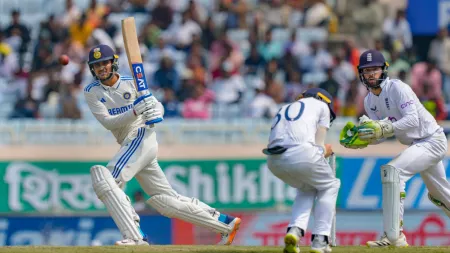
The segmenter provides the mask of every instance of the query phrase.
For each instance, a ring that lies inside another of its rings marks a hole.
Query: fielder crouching
[[[326,159],[332,154],[331,145],[325,145],[325,138],[331,123],[335,118],[335,114],[332,109],[333,104],[331,95],[325,90],[318,88],[312,88],[307,90],[293,103],[283,106],[273,120],[269,140],[268,148],[262,150],[267,156],[268,167],[273,174],[289,185],[297,189],[297,194],[293,205],[291,218],[284,241],[285,241],[284,253],[300,253],[299,242],[305,234],[314,203],[314,226],[312,233],[311,253],[328,253],[332,251],[329,239],[336,206],[336,202],[340,185],[340,180],[336,178],[335,174]]]
[[[145,125],[145,122],[162,122],[164,110],[160,102],[151,94],[139,97],[132,77],[121,76],[118,72],[118,57],[111,48],[105,45],[99,45],[91,50],[89,54],[88,66],[92,74],[97,80],[84,89],[84,94],[90,109],[95,117],[106,129],[110,130],[121,146],[119,150],[106,167],[99,165],[93,166],[90,171],[94,190],[98,197],[105,205],[109,213],[123,236],[123,240],[118,241],[115,245],[148,245],[140,228],[139,223],[140,219],[131,204],[130,200],[123,190],[123,186],[130,180],[135,177],[143,189],[151,198],[146,202],[163,215],[172,218],[177,218],[204,227],[221,234],[223,239],[218,244],[227,245],[232,243],[241,222],[240,218],[220,213],[215,209],[195,198],[189,198],[178,194],[170,185],[159,165],[157,160],[158,144],[156,138],[155,128]]]
[[[429,192],[428,197],[434,204],[438,206],[450,217],[450,184],[447,180],[444,166],[442,161],[447,151],[447,140],[442,127],[438,125],[435,119],[424,107],[408,84],[396,79],[390,79],[387,75],[388,64],[381,53],[375,50],[368,50],[361,55],[358,68],[361,81],[369,91],[364,101],[364,107],[368,116],[361,117],[359,125],[352,128],[353,136],[348,136],[347,131],[350,127],[345,127],[341,133],[341,144],[348,148],[362,148],[380,143],[386,139],[395,136],[400,143],[409,146],[405,150],[386,165],[381,166],[381,176],[383,196],[382,204],[384,233],[379,241],[367,241],[367,247],[407,247],[408,245],[403,229],[404,200],[406,196],[405,189],[405,183],[416,174],[420,174]]]

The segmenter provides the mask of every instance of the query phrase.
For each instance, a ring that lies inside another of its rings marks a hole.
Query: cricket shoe
[[[221,233],[221,241],[217,244],[220,245],[229,245],[233,242],[237,232],[239,229],[241,223],[241,219],[237,217],[229,216],[231,215],[220,214],[219,220],[228,225],[232,228],[230,232],[225,234],[226,233]]]
[[[332,251],[332,250],[328,241],[328,237],[327,237],[323,235],[313,235],[310,253],[331,253]]]
[[[300,240],[300,239],[297,235],[292,233],[288,233],[284,238],[285,246],[283,252],[284,253],[300,253],[300,249],[298,245]]]
[[[144,245],[148,245],[150,244],[146,241],[142,239],[137,240],[131,239],[124,239],[120,241],[118,241],[114,244],[120,246],[129,246]]]
[[[392,243],[391,243],[387,237],[386,233],[384,233],[380,240],[376,241],[369,241],[365,244],[369,247],[372,248],[395,247],[404,248],[409,246],[407,242],[406,237],[402,231],[399,238],[398,238],[396,242]]]

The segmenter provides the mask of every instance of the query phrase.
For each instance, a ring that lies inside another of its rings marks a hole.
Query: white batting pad
[[[212,216],[209,212],[205,210],[199,205],[194,204],[190,201],[182,201],[174,197],[166,195],[155,195],[150,198],[147,203],[157,210],[161,214],[170,218],[177,218],[194,224],[200,226],[208,228],[218,233],[228,233],[233,229],[226,224],[221,222],[216,218]]]
[[[143,238],[140,228],[137,225],[134,220],[136,215],[132,206],[124,192],[119,187],[112,176],[110,171],[106,167],[99,165],[94,165],[90,171],[94,190],[98,197],[105,205],[109,213],[118,227],[122,234],[127,239],[131,239],[138,240]]]
[[[397,169],[390,165],[382,165],[381,168],[382,192],[382,196],[383,220],[384,230],[387,236],[391,243],[394,243],[398,238],[400,234],[400,177]]]

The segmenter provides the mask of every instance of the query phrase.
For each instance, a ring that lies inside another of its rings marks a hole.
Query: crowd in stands
[[[357,117],[363,113],[362,103],[367,90],[360,82],[357,69],[360,53],[369,47],[382,51],[390,65],[389,77],[400,79],[411,85],[425,106],[439,120],[447,120],[447,106],[450,102],[450,39],[446,28],[441,29],[431,44],[427,59],[418,58],[413,44],[411,30],[404,11],[406,1],[364,0],[131,0],[90,0],[89,6],[82,8],[76,0],[66,0],[64,13],[51,13],[37,25],[31,25],[19,10],[11,10],[10,22],[0,27],[0,114],[3,118],[53,118],[88,119],[92,117],[84,100],[83,88],[94,80],[86,64],[88,51],[97,44],[107,44],[114,48],[119,56],[119,73],[129,76],[130,72],[123,44],[119,17],[134,15],[139,26],[139,37],[146,75],[152,90],[165,107],[165,118],[207,119],[228,116],[239,117],[272,118],[282,103],[290,102],[307,87],[320,87],[329,91],[335,99],[335,108],[339,116]],[[58,56],[66,53],[71,60],[68,66],[58,64]]]

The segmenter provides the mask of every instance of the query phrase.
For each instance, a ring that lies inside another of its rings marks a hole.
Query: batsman
[[[89,107],[96,119],[108,130],[114,135],[117,141],[122,146],[106,166],[98,165],[93,166],[90,170],[93,188],[97,196],[105,205],[109,213],[123,236],[123,240],[117,241],[115,245],[149,245],[139,225],[140,219],[131,204],[129,197],[124,193],[123,188],[128,181],[135,177],[143,189],[151,198],[146,202],[164,216],[180,219],[204,227],[221,234],[223,239],[218,244],[228,245],[232,243],[241,222],[240,218],[220,213],[215,209],[195,198],[191,198],[180,195],[172,188],[160,167],[157,160],[158,144],[156,138],[155,128],[144,123],[160,124],[163,120],[164,108],[151,93],[139,96],[132,77],[123,76],[118,73],[118,58],[113,49],[106,45],[98,45],[91,50],[88,58],[88,66],[96,81],[88,85],[84,90],[84,94]]]
[[[405,183],[416,174],[420,174],[428,190],[428,196],[429,200],[444,211],[450,218],[450,184],[447,180],[442,160],[447,153],[447,139],[442,128],[420,102],[417,96],[409,86],[400,80],[388,78],[388,64],[382,54],[375,50],[368,50],[361,55],[358,68],[360,80],[369,91],[364,101],[365,115],[361,117],[357,127],[350,121],[341,132],[340,144],[347,148],[359,149],[378,144],[389,138],[394,137],[401,143],[408,146],[405,150],[388,163],[381,166],[383,222],[384,233],[379,241],[367,241],[367,247],[407,247],[408,245],[403,229],[404,200],[406,196],[405,189]]]

